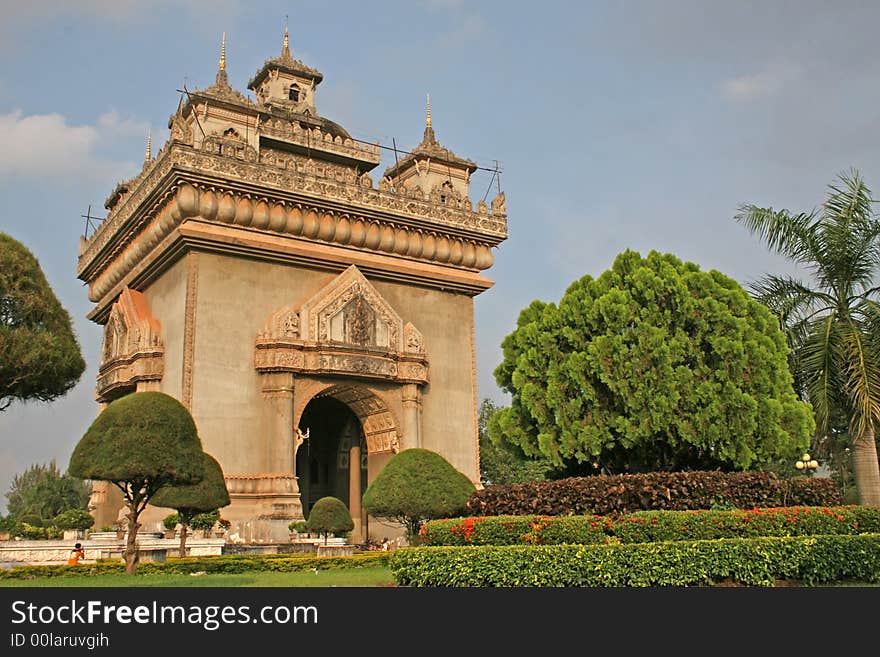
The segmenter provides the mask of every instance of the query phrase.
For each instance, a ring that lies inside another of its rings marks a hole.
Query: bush
[[[860,582],[880,582],[880,533],[847,536],[771,537],[636,544],[521,546],[435,547],[404,548],[391,553],[391,569],[397,583],[404,586],[448,587],[452,586],[495,587],[553,586],[558,587],[628,587],[712,585],[727,580],[749,585],[772,586],[778,580],[796,580],[807,586],[845,580]]]
[[[352,518],[348,509],[342,501],[332,496],[319,498],[311,509],[307,523],[308,531],[324,535],[326,543],[327,535],[351,531],[354,527]]]
[[[793,536],[872,533],[880,533],[880,507],[849,506],[845,507],[796,507],[725,511],[661,511],[637,512],[616,518],[595,516],[500,516],[430,521],[424,526],[422,540],[427,545],[448,545],[598,544],[612,541],[632,543],[769,536]]]
[[[20,522],[20,529],[18,533],[22,538],[29,540],[41,540],[47,538],[47,529],[40,526],[35,526],[25,522]]]
[[[346,557],[317,557],[309,554],[229,555],[177,558],[171,557],[165,562],[151,562],[140,564],[138,575],[162,573],[166,574],[185,575],[197,572],[234,574],[261,571],[294,572],[311,570],[317,568],[323,570],[387,566],[391,552],[368,552]],[[120,574],[124,572],[124,566],[121,560],[102,559],[94,563],[80,564],[76,566],[19,566],[8,570],[0,569],[0,579],[22,579],[88,576],[107,574]]]
[[[832,506],[841,504],[840,493],[830,478],[805,478],[781,479],[771,472],[745,472],[696,471],[578,477],[546,482],[533,482],[509,486],[490,486],[471,495],[467,505],[471,516],[506,515],[617,515],[642,510],[675,510],[708,509],[722,505],[743,509],[792,506]]]
[[[624,517],[611,525],[611,534],[625,543],[663,541],[687,539],[711,539],[741,537],[835,535],[870,533],[880,533],[880,507],[849,506],[845,507],[790,507],[727,511],[662,511],[638,512]]]
[[[200,513],[193,516],[190,525],[194,530],[210,531],[219,520],[219,510],[214,511],[205,513]]]
[[[39,515],[31,514],[25,514],[18,517],[17,519],[19,523],[24,524],[30,525],[32,527],[44,527],[46,523]]]
[[[80,509],[69,509],[58,514],[53,521],[54,526],[62,530],[86,530],[92,527],[94,523],[94,519],[86,510]]]
[[[292,532],[303,533],[308,533],[308,523],[304,520],[300,520],[298,521],[292,521],[288,526],[288,530]]]
[[[165,529],[172,532],[180,522],[180,517],[178,513],[173,513],[164,517],[162,522]]]
[[[474,484],[440,455],[427,449],[414,448],[402,451],[392,457],[366,490],[363,497],[363,507],[370,515],[399,522],[406,528],[407,538],[411,544],[418,542],[418,534],[422,524],[427,520],[460,515],[465,512],[468,499],[474,491]]]

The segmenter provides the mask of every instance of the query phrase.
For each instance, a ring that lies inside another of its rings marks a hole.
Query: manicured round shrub
[[[330,496],[318,499],[310,512],[307,523],[308,531],[324,535],[325,541],[330,533],[335,534],[352,531],[354,525],[350,512],[344,503],[337,498]]]
[[[427,449],[415,448],[402,451],[392,457],[365,492],[363,498],[363,508],[371,515],[402,523],[406,529],[408,541],[412,544],[418,543],[420,526],[427,520],[456,516],[464,513],[468,500],[475,490],[473,483],[440,455]]]

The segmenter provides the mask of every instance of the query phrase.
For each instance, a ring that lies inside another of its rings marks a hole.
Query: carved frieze
[[[396,189],[385,183],[382,190],[374,189],[372,179],[365,173],[359,179],[338,166],[322,163],[320,167],[312,160],[281,168],[276,158],[272,165],[259,161],[253,148],[218,148],[210,136],[205,142],[215,144],[208,153],[183,143],[192,139],[190,125],[173,118],[171,122],[174,138],[165,145],[154,160],[134,179],[125,183],[129,191],[114,205],[107,218],[84,244],[80,258],[81,271],[103,252],[111,239],[117,240],[112,250],[117,253],[145,227],[175,191],[174,184],[157,197],[155,193],[161,182],[172,170],[201,172],[225,178],[238,184],[260,184],[286,191],[293,190],[309,196],[350,205],[353,213],[379,211],[385,214],[392,213],[425,226],[418,232],[410,231],[411,235],[424,235],[434,224],[439,231],[446,227],[484,233],[488,258],[483,254],[484,268],[491,265],[489,248],[507,236],[506,205],[501,201],[493,202],[493,212],[489,212],[484,202],[479,212],[471,212],[469,198],[460,207],[439,203],[424,197],[420,190]],[[138,223],[122,230],[129,220],[134,220]],[[360,221],[371,222],[367,217],[360,217]],[[410,195],[418,191],[418,198]]]

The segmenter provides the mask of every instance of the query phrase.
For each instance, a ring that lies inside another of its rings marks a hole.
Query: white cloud
[[[764,70],[751,75],[745,75],[724,81],[721,85],[721,93],[728,100],[735,102],[749,102],[760,98],[772,96],[785,84],[796,76],[796,71],[793,67],[786,65],[771,65]]]
[[[63,115],[56,113],[36,115],[24,115],[20,109],[0,116],[0,142],[5,145],[0,151],[0,176],[33,176],[76,179],[109,177],[118,178],[132,174],[136,170],[134,161],[115,161],[98,153],[102,146],[110,145],[115,138],[136,134],[145,135],[147,124],[130,118],[121,120],[116,112],[108,112],[100,117],[95,125],[70,125]]]
[[[127,137],[140,136],[145,137],[150,127],[148,121],[140,121],[130,117],[122,119],[116,110],[112,110],[99,116],[97,124],[100,130],[114,136],[123,136]]]

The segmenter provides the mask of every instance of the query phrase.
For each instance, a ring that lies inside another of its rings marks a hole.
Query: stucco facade
[[[90,239],[82,241],[78,274],[89,286],[93,320],[106,326],[97,390],[99,404],[138,390],[161,390],[180,400],[194,416],[204,449],[221,463],[233,503],[221,512],[242,540],[281,540],[291,519],[302,518],[309,511],[300,490],[345,490],[361,537],[367,520],[359,511],[359,494],[395,451],[424,446],[441,454],[476,483],[479,479],[473,299],[493,283],[480,273],[492,265],[492,249],[507,237],[505,195],[473,207],[467,186],[475,164],[438,145],[429,115],[422,143],[375,182],[368,172],[379,164],[379,146],[356,142],[342,127],[317,115],[315,89],[323,75],[291,57],[286,37],[281,56],[266,62],[251,81],[256,103],[228,86],[223,52],[215,86],[189,93],[169,120],[171,137],[154,159],[148,150],[142,173],[116,188],[107,201],[108,217]],[[99,485],[92,500],[99,526],[115,516],[118,498]],[[151,509],[143,522],[159,520],[168,510]],[[323,422],[317,406],[340,420]]]

